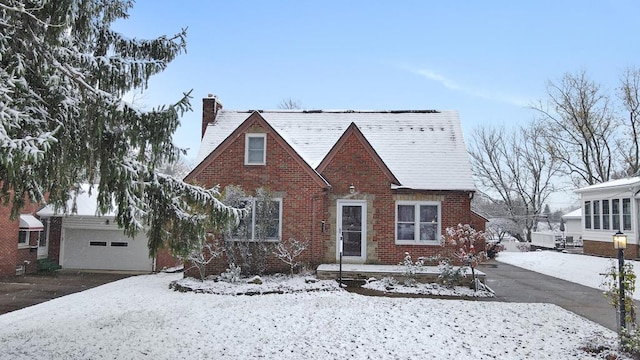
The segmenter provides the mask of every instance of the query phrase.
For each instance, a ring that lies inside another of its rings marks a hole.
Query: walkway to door
[[[608,302],[601,290],[577,284],[492,260],[479,266],[480,270],[486,274],[486,284],[495,291],[496,295],[493,301],[532,303],[547,303],[554,304],[604,326],[617,332],[617,316],[616,311]],[[640,302],[635,301],[636,306],[640,306]]]

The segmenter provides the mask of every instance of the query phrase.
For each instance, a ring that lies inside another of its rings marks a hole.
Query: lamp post
[[[618,250],[618,254],[617,255],[618,259],[619,281],[619,302],[620,330],[625,329],[626,327],[626,318],[624,278],[624,249],[626,248],[627,240],[627,236],[619,231],[613,235],[613,242],[614,248]]]

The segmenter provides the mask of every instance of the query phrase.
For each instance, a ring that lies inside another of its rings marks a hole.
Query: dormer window
[[[245,150],[245,165],[264,165],[266,162],[266,134],[262,133],[246,133]]]

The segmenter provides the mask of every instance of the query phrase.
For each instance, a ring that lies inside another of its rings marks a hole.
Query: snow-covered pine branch
[[[95,184],[101,214],[115,207],[118,222],[129,235],[147,229],[151,256],[159,249],[166,244],[179,253],[191,248],[191,242],[204,237],[207,230],[236,217],[237,212],[217,201],[218,189],[202,189],[173,178],[157,174],[157,167],[166,162],[175,160],[181,151],[171,141],[183,112],[191,110],[189,91],[172,104],[158,106],[150,111],[144,111],[121,99],[129,91],[146,89],[150,77],[163,71],[174,58],[186,50],[186,29],[171,36],[161,36],[150,40],[131,39],[111,29],[113,21],[126,18],[133,2],[126,0],[69,0],[61,1],[39,0],[3,0],[0,6],[0,176],[0,197],[11,202],[13,216],[17,215],[26,201],[48,202],[64,209],[71,191],[86,183]]]

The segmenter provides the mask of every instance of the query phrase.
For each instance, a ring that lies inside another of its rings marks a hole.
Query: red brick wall
[[[617,257],[617,250],[613,248],[613,242],[596,241],[588,240],[584,239],[583,242],[583,253],[586,254],[602,256],[609,257]],[[627,244],[627,248],[625,249],[624,254],[625,259],[636,260],[638,256],[638,246],[634,244]]]
[[[244,165],[244,154],[245,138],[244,134],[235,138],[226,150],[213,160],[209,166],[202,170],[193,172],[186,180],[207,187],[211,187],[219,184],[222,191],[226,185],[239,185],[249,194],[253,194],[255,189],[262,187],[283,196],[283,214],[282,235],[283,239],[294,238],[300,240],[310,240],[310,247],[302,255],[301,260],[316,265],[322,261],[321,256],[326,238],[322,233],[321,222],[326,219],[323,214],[325,196],[323,190],[309,172],[305,171],[287,150],[276,139],[274,134],[267,132],[267,148],[266,165]],[[218,273],[227,267],[226,259],[210,264],[210,273]],[[277,259],[271,258],[269,263],[274,267],[282,268],[286,266]],[[254,125],[250,131],[255,132],[264,132],[269,130]],[[188,275],[194,274],[187,271]]]
[[[38,243],[39,233],[34,231],[29,233],[29,248],[18,249],[16,260],[16,266],[20,264],[25,264],[25,273],[32,273],[37,271],[37,247]],[[14,275],[15,273],[15,265],[14,267]],[[17,241],[17,235],[16,237],[16,243]]]
[[[164,269],[171,268],[179,265],[182,263],[178,259],[173,256],[170,250],[166,249],[159,249],[157,254],[156,261],[156,271],[160,271]]]
[[[60,263],[60,253],[61,239],[62,221],[62,217],[51,217],[49,225],[49,237],[48,254],[48,258],[54,262],[59,265]]]
[[[18,259],[18,242],[19,220],[10,220],[10,209],[5,206],[0,206],[0,276],[16,275],[16,266]]]
[[[470,223],[475,230],[484,232],[486,231],[486,227],[487,219],[481,216],[474,212],[471,212],[471,223]]]
[[[208,125],[209,124],[214,122],[218,111],[222,109],[222,105],[216,97],[203,98],[202,128],[201,136],[204,136],[206,130]]]
[[[12,220],[10,217],[10,208],[7,206],[0,206],[0,276],[8,276],[16,274],[16,266],[22,264],[26,265],[26,272],[35,272],[37,269],[36,263],[37,257],[37,251],[28,249],[18,249],[19,218]],[[27,204],[21,212],[23,214],[34,214],[38,207],[36,204]],[[37,246],[37,233],[33,233],[30,242],[30,246]],[[25,261],[30,263],[26,264]]]

